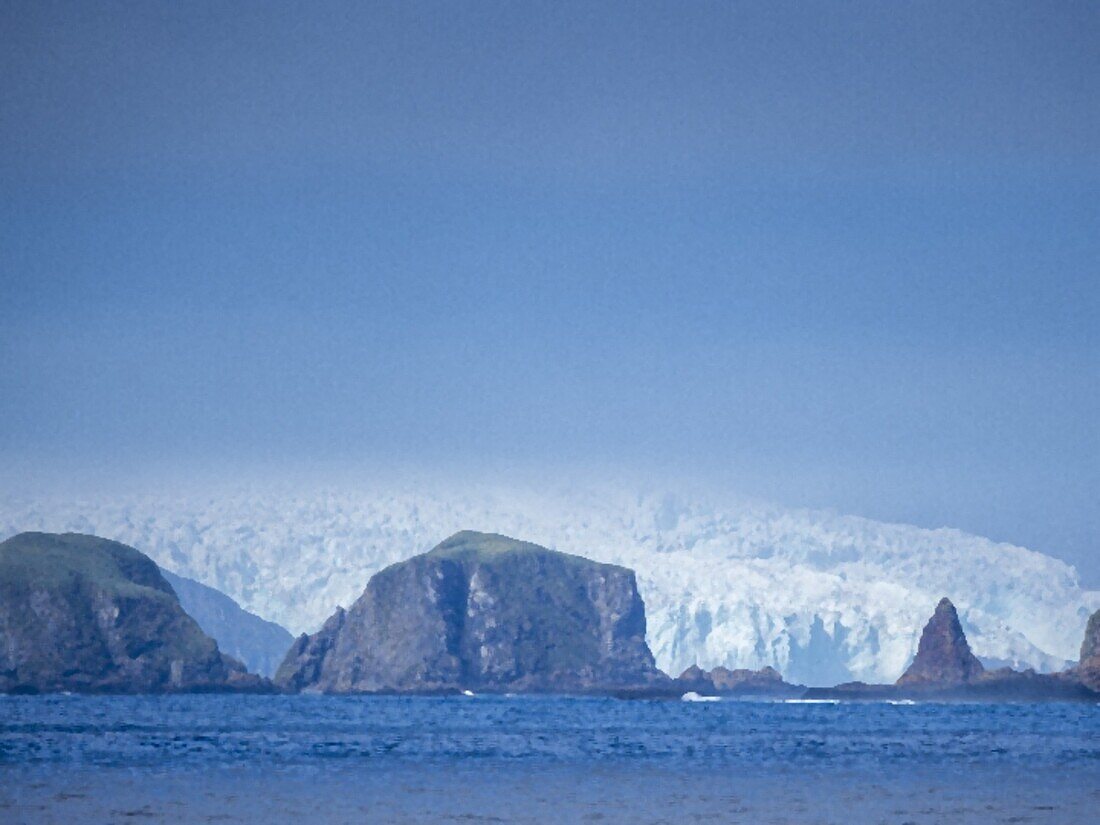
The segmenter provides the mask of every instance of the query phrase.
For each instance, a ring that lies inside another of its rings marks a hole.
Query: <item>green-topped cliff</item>
[[[209,690],[263,690],[265,682],[248,674],[240,663],[221,654],[217,646],[182,609],[174,592],[151,560],[133,548],[98,537],[75,534],[23,533],[0,543],[0,692],[156,692]]]

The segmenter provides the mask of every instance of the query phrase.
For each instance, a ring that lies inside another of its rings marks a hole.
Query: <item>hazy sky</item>
[[[1090,3],[500,3],[35,3],[0,4],[0,447],[10,474],[34,465],[123,475],[140,467],[308,466],[313,461],[434,466],[481,475],[506,467],[589,465],[712,480],[764,498],[931,526],[952,525],[1064,557],[1100,585],[1100,6]]]

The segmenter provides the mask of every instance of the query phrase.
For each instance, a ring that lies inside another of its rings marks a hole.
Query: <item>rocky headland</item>
[[[247,672],[242,664],[220,652],[217,645],[181,607],[179,600],[155,563],[134,548],[94,536],[75,534],[23,533],[0,543],[0,693],[78,692],[109,693],[150,693],[220,691],[272,691],[268,681]]]
[[[639,694],[674,691],[671,680],[656,668],[646,640],[646,618],[633,571],[615,565],[603,564],[499,535],[467,531],[455,534],[427,553],[393,565],[371,577],[361,597],[348,609],[339,608],[316,634],[299,637],[276,674],[276,683],[287,690],[334,693],[530,692]]]

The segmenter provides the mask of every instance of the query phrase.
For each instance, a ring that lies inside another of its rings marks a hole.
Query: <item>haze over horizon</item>
[[[0,484],[74,476],[94,492],[111,477],[321,475],[329,468],[374,474],[426,467],[461,477],[602,471],[629,478],[687,478],[776,502],[928,527],[951,526],[1072,562],[1088,586],[1100,585],[1100,60],[1100,10],[1084,4],[939,4],[753,5],[575,4],[221,4],[156,5],[9,2],[0,16],[0,307]]]

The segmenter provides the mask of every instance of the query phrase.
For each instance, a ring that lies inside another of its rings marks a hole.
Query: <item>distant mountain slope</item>
[[[1100,606],[1100,593],[1080,587],[1073,567],[1042,554],[949,529],[930,530],[839,515],[714,498],[705,494],[640,493],[623,487],[580,485],[567,488],[425,482],[323,489],[264,487],[157,498],[106,496],[81,503],[0,499],[0,535],[30,528],[91,530],[140,546],[163,566],[215,585],[254,613],[278,621],[295,633],[316,630],[337,605],[351,605],[373,572],[422,552],[460,529],[519,535],[543,546],[633,568],[646,606],[649,644],[661,669],[676,675],[688,667],[775,668],[790,682],[824,686],[853,679],[893,683],[911,661],[930,606],[950,593],[974,653],[984,660],[1050,671],[1075,660],[1089,615]]]
[[[183,608],[198,624],[204,632],[216,640],[221,651],[243,662],[250,672],[272,677],[292,644],[294,638],[285,628],[245,610],[233,599],[216,589],[162,569],[162,573],[177,595]]]

